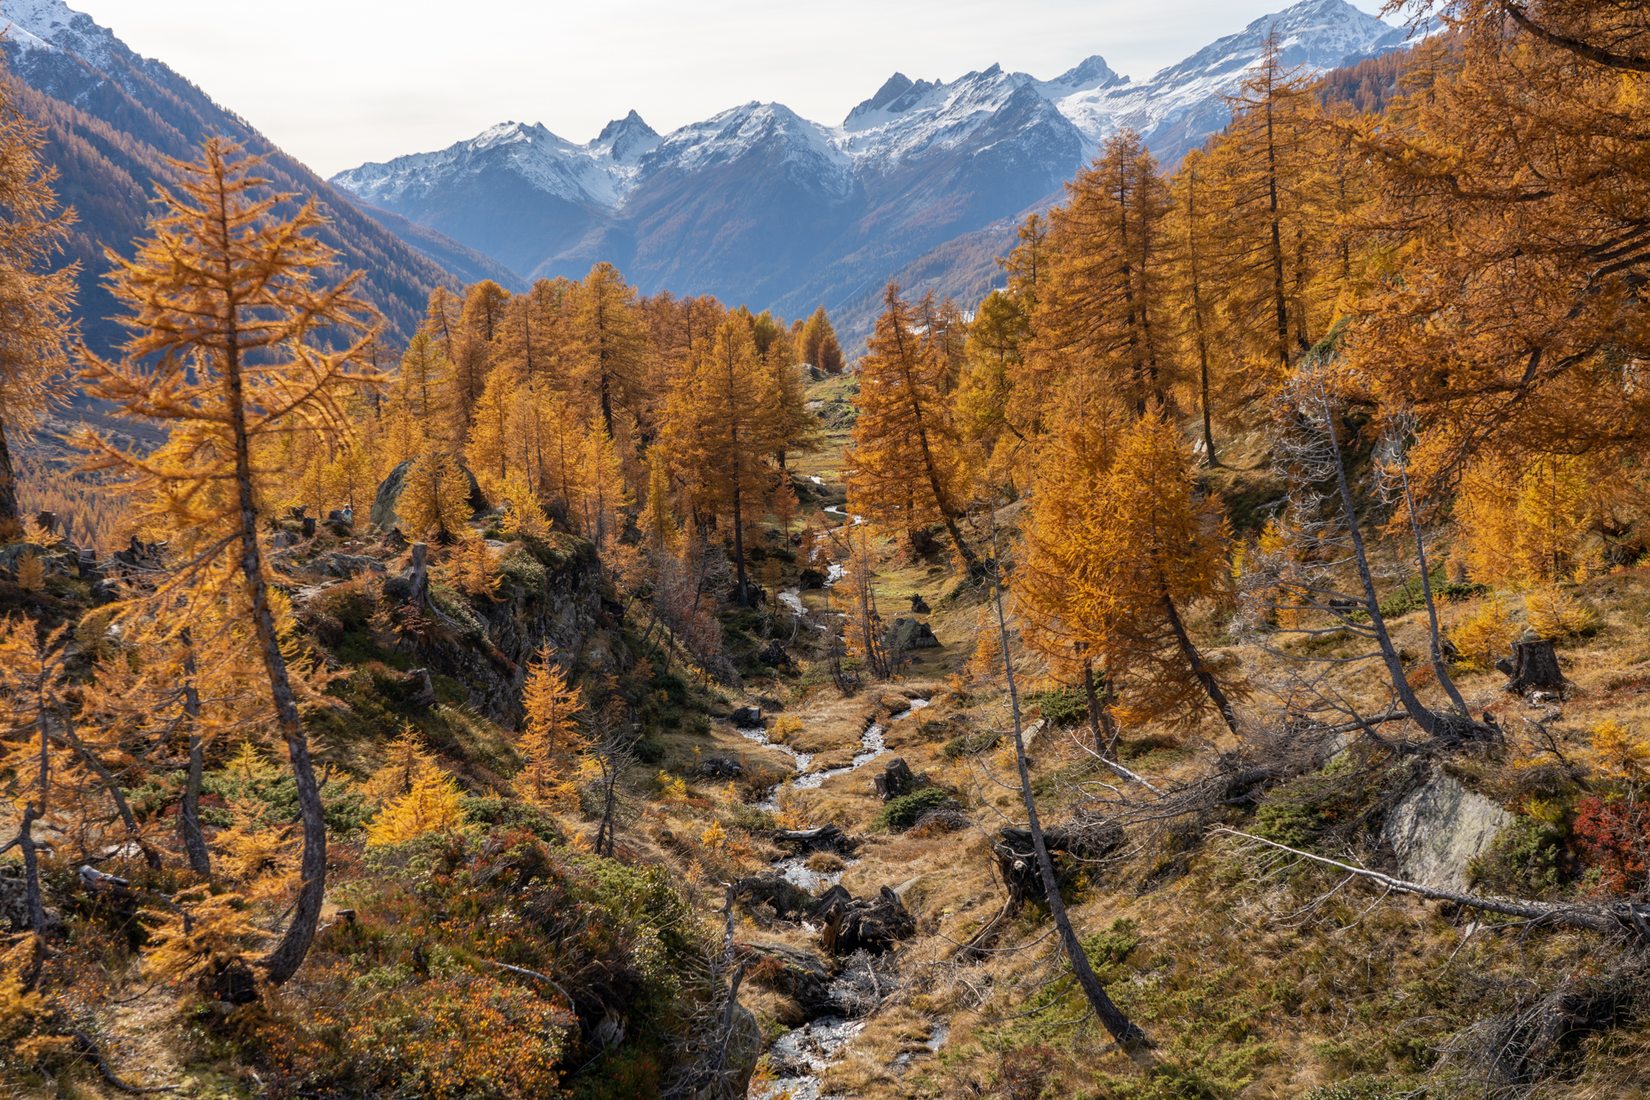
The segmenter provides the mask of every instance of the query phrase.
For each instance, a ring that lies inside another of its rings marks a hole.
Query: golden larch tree
[[[173,585],[205,585],[243,601],[277,727],[288,751],[303,827],[300,890],[287,929],[265,962],[269,979],[279,985],[297,972],[318,925],[325,890],[326,825],[295,679],[283,642],[263,540],[267,500],[285,472],[267,460],[272,441],[291,433],[333,434],[345,423],[347,401],[364,386],[381,383],[383,377],[364,361],[374,327],[371,309],[356,293],[360,272],[328,282],[337,255],[314,235],[325,222],[312,200],[283,218],[276,211],[290,196],[270,193],[253,159],[231,143],[210,139],[199,163],[177,163],[178,187],[158,190],[159,211],[130,261],[111,253],[110,290],[130,312],[121,319],[130,333],[117,360],[85,353],[85,391],[171,433],[170,446],[146,455],[107,438],[87,436],[93,465],[120,472],[142,498],[145,518],[169,528],[177,567]]]
[[[4,67],[0,68],[0,130],[0,533],[18,528],[20,520],[16,466],[12,451],[50,401],[51,379],[67,370],[68,313],[73,300],[74,269],[47,270],[51,260],[65,242],[73,216],[59,207],[52,186],[56,174],[41,162],[42,128],[19,112]]]
[[[860,391],[856,399],[857,416],[847,457],[849,497],[869,519],[892,529],[915,533],[934,522],[944,526],[961,565],[971,573],[978,572],[979,560],[964,538],[959,522],[964,510],[964,465],[947,395],[947,363],[917,330],[917,314],[892,283],[883,296],[885,305],[860,368]]]

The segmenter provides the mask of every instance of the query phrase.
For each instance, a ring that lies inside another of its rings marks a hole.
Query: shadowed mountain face
[[[1172,164],[1229,119],[1227,100],[1261,58],[1267,35],[1276,34],[1286,64],[1317,73],[1403,46],[1406,34],[1341,0],[1307,0],[1221,39],[1143,82],[1118,75],[1097,55],[1049,81],[993,67],[944,83],[895,74],[834,128],[804,120],[780,104],[749,103],[660,137],[633,112],[579,146],[537,125],[506,123],[444,150],[355,167],[332,178],[343,191],[442,232],[502,262],[523,278],[582,275],[597,260],[611,260],[646,292],[708,293],[797,316],[825,304],[854,338],[867,332],[882,286],[891,277],[971,298],[991,286],[1019,216],[1047,206],[1108,136],[1126,127],[1139,131],[1162,161]]]
[[[121,328],[108,319],[117,311],[101,281],[109,266],[104,248],[129,254],[133,239],[143,233],[155,184],[176,178],[167,158],[194,159],[205,136],[222,135],[268,157],[263,174],[280,189],[316,197],[334,224],[326,237],[340,252],[340,267],[366,271],[365,293],[385,315],[392,337],[406,336],[416,324],[434,285],[492,277],[512,285],[520,282],[507,268],[473,249],[395,215],[377,213],[349,200],[163,63],[136,55],[105,29],[56,0],[6,0],[0,7],[0,25],[9,28],[4,46],[19,107],[46,130],[45,159],[58,170],[57,195],[78,214],[66,258],[80,263],[78,308],[83,334],[94,349],[109,350],[121,337]]]

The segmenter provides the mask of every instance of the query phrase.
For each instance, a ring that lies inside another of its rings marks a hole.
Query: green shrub
[[[956,760],[968,756],[976,756],[995,748],[1001,740],[1001,734],[988,729],[966,731],[953,737],[947,741],[942,751],[944,756],[950,760]]]
[[[544,592],[548,583],[548,571],[542,562],[518,546],[506,554],[500,564],[499,571],[505,581],[520,588],[530,594]]]
[[[958,802],[951,793],[939,787],[923,787],[894,799],[886,804],[876,819],[876,826],[887,830],[900,831],[912,826],[928,813],[938,809],[955,808]]]
[[[1088,712],[1086,698],[1080,689],[1073,687],[1062,687],[1031,696],[1030,701],[1037,706],[1043,719],[1053,726],[1064,727],[1074,726],[1087,719]]]
[[[1468,872],[1473,885],[1493,893],[1537,897],[1551,894],[1561,883],[1565,830],[1559,826],[1545,823],[1526,816],[1519,816],[1499,831],[1488,849],[1469,863]]]
[[[1304,1095],[1303,1100],[1386,1100],[1403,1096],[1414,1096],[1413,1090],[1400,1088],[1394,1083],[1376,1077],[1358,1077],[1328,1085],[1315,1087]]]
[[[1355,750],[1340,755],[1318,772],[1300,776],[1269,791],[1257,809],[1254,832],[1271,840],[1295,848],[1312,849],[1331,839],[1335,846],[1360,842],[1379,825],[1395,796],[1407,786],[1413,764],[1381,766],[1367,761]]]
[[[1082,944],[1093,966],[1100,971],[1122,964],[1141,942],[1135,922],[1127,918],[1119,918],[1113,922],[1108,930],[1096,933],[1083,939]]]
[[[1424,597],[1420,576],[1411,578],[1398,588],[1385,596],[1379,604],[1382,615],[1386,617],[1397,617],[1424,607]],[[1450,581],[1441,565],[1432,571],[1429,578],[1435,602],[1451,602],[1469,599],[1488,592],[1487,586],[1481,584]]]

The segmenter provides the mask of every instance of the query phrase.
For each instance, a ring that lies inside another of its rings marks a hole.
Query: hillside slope
[[[78,213],[65,258],[80,263],[78,311],[84,336],[94,349],[108,350],[121,334],[108,319],[115,311],[101,282],[108,265],[103,250],[126,251],[143,229],[154,187],[176,178],[167,159],[194,160],[205,136],[225,136],[266,157],[265,173],[279,189],[317,198],[333,225],[326,235],[345,268],[366,271],[365,292],[383,313],[395,338],[404,339],[416,326],[431,288],[489,276],[513,284],[517,281],[497,264],[432,230],[381,224],[238,117],[161,62],[138,56],[100,25],[57,0],[7,0],[0,8],[0,22],[10,27],[3,46],[21,110],[46,129],[45,160],[58,171],[58,198]]]

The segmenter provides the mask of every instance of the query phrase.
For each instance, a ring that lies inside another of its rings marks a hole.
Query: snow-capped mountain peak
[[[114,70],[120,57],[138,60],[112,33],[85,14],[75,11],[61,0],[3,0],[0,4],[0,29],[4,30],[7,41],[17,49],[14,55],[25,58],[32,53],[70,57],[97,70]]]
[[[109,37],[108,33],[87,16],[72,10],[61,0],[7,0],[0,8],[0,24],[14,43],[25,48],[58,48],[77,53],[83,52],[82,48]]]
[[[564,145],[568,144],[539,124],[525,124],[513,121],[508,121],[488,128],[464,144],[470,149],[477,152],[494,148],[524,143],[530,145],[546,142]]]
[[[1045,88],[1070,92],[1106,88],[1129,82],[1129,77],[1118,75],[1101,56],[1097,54],[1089,57],[1059,76],[1045,83]]]
[[[865,129],[885,122],[920,102],[928,92],[940,86],[938,81],[913,80],[897,71],[870,97],[853,108],[844,120],[843,129],[849,131]]]
[[[611,120],[586,148],[594,153],[605,156],[622,165],[635,165],[647,154],[657,148],[661,136],[649,126],[633,108],[624,118]]]

